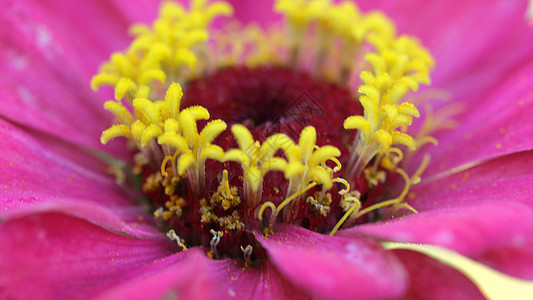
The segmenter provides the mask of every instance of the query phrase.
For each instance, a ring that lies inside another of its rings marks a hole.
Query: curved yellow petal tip
[[[115,75],[103,73],[99,74],[98,74],[93,77],[90,84],[93,91],[97,91],[101,85],[114,85],[119,81],[119,77]]]
[[[129,78],[120,78],[122,79],[118,80],[115,86],[115,92],[114,97],[115,95],[115,100],[119,101],[124,98],[127,93],[131,91],[133,95],[134,94],[135,94],[137,90],[137,84],[136,84]]]
[[[108,129],[103,132],[101,136],[100,141],[103,145],[107,144],[108,141],[117,137],[123,136],[128,138],[132,138],[131,132],[129,127],[121,124],[122,125],[114,125]]]

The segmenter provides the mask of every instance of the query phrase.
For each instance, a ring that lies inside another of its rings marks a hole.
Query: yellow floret
[[[290,147],[294,144],[290,138],[283,134],[276,134],[266,139],[262,146],[259,141],[255,141],[252,135],[247,128],[242,125],[233,125],[232,132],[236,139],[240,149],[231,149],[226,152],[224,158],[225,161],[234,161],[240,163],[244,172],[244,178],[245,190],[247,201],[254,203],[259,202],[262,190],[261,187],[263,178],[266,173],[272,170],[282,170],[286,167],[287,163],[284,159],[273,156],[277,151],[286,147]]]
[[[134,98],[149,97],[152,90],[157,87],[156,82],[166,85],[168,79],[172,81],[181,79],[188,70],[193,70],[197,64],[197,55],[203,52],[202,48],[197,46],[207,41],[209,36],[207,29],[214,18],[223,15],[231,15],[233,11],[232,7],[224,2],[216,2],[209,4],[202,0],[192,0],[189,11],[177,3],[168,1],[162,5],[159,15],[151,27],[143,25],[133,25],[130,29],[130,33],[135,37],[130,46],[125,51],[113,53],[108,61],[100,67],[99,74],[94,77],[90,86],[96,91],[101,85],[110,85],[115,87],[115,97],[117,101],[125,98],[130,101]]]
[[[404,145],[413,150],[417,147],[413,138],[404,131],[412,124],[414,118],[420,115],[416,106],[405,101],[405,97],[409,92],[418,90],[420,84],[430,84],[429,73],[434,64],[433,59],[429,53],[416,39],[406,36],[402,36],[391,39],[383,34],[371,34],[368,41],[375,46],[375,52],[366,53],[365,59],[371,66],[371,71],[362,71],[360,77],[363,83],[358,90],[361,95],[359,100],[364,109],[364,116],[352,116],[347,118],[344,123],[344,129],[358,129],[360,133],[353,150],[358,156],[358,160],[352,159],[349,164],[349,177],[353,172],[360,173],[365,165],[378,153],[388,150],[392,145],[399,144]]]

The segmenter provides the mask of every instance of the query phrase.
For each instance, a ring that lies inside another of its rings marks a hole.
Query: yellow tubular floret
[[[123,136],[133,139],[139,147],[146,147],[154,138],[159,145],[163,146],[164,155],[172,157],[172,164],[180,175],[187,173],[193,183],[193,187],[197,192],[202,188],[204,179],[204,164],[207,159],[224,160],[224,150],[216,145],[212,145],[213,140],[226,129],[227,125],[221,120],[215,120],[208,123],[199,134],[197,120],[208,120],[210,116],[208,111],[202,106],[193,106],[180,111],[180,105],[183,92],[180,84],[172,83],[166,92],[164,101],[152,101],[145,98],[135,98],[131,103],[134,110],[134,116],[120,103],[115,101],[106,102],[105,107],[117,116],[123,124],[113,126],[102,134],[102,143],[106,143],[114,137]],[[175,164],[177,159],[177,166]]]
[[[134,140],[139,141],[141,140],[141,137],[143,133],[146,128],[146,126],[142,121],[138,120],[136,120],[131,126],[131,132],[134,139]]]
[[[101,136],[101,143],[105,145],[110,140],[117,137],[122,136],[127,137],[131,137],[130,127],[123,125],[113,125],[112,127],[104,131]]]
[[[225,156],[225,161],[235,161],[240,163],[243,169],[245,178],[245,183],[250,187],[253,192],[258,191],[261,184],[263,175],[258,166],[261,163],[257,160],[259,149],[259,142],[255,142],[252,135],[247,128],[242,125],[234,125],[231,130],[236,139],[240,149],[232,149],[227,152]]]
[[[134,95],[136,92],[138,88],[137,84],[133,82],[134,81],[129,78],[122,78],[116,83],[115,90],[115,100],[119,101],[124,98],[127,94],[129,92],[130,92]]]
[[[152,124],[156,125],[161,123],[161,113],[153,102],[147,99],[133,99],[133,106],[135,110],[135,115],[142,121],[147,125]]]
[[[172,118],[177,118],[181,103],[181,99],[183,96],[183,91],[180,85],[176,83],[172,83],[168,89],[165,95],[165,102],[169,111],[169,116]]]
[[[199,136],[197,126],[197,120],[206,120],[210,118],[208,111],[204,108],[200,106],[194,106],[186,109],[181,112],[179,116],[179,122],[184,136],[187,140],[191,148],[195,147],[198,142]]]
[[[115,85],[120,79],[120,77],[112,74],[101,73],[101,74],[96,75],[92,78],[91,83],[91,87],[94,91],[98,90],[99,87],[103,85]]]
[[[236,139],[239,149],[231,149],[226,152],[224,156],[224,161],[234,161],[240,163],[243,169],[246,200],[256,204],[260,200],[262,188],[261,187],[263,178],[267,172],[274,170],[281,171],[285,171],[288,165],[287,161],[280,157],[274,157],[277,151],[286,149],[294,146],[294,142],[290,138],[283,134],[275,134],[267,138],[261,146],[260,141],[255,141],[249,130],[244,125],[233,125],[231,130]]]
[[[107,111],[108,110],[114,114],[122,123],[130,127],[134,120],[131,114],[121,103],[114,101],[108,101],[104,103],[104,107]]]
[[[332,179],[333,174],[326,171],[327,169],[323,166],[326,161],[334,159],[340,155],[340,150],[332,146],[326,146],[320,147],[316,146],[316,131],[314,127],[308,126],[302,130],[298,145],[296,145],[283,149],[288,159],[288,164],[285,173],[285,177],[290,180],[289,194],[296,192],[305,186],[310,182],[315,182],[320,185],[322,185],[324,190],[329,190],[332,186]]]
[[[208,145],[212,143],[215,138],[221,133],[226,130],[227,126],[227,125],[224,121],[220,120],[213,120],[208,123],[201,132],[199,138],[199,146],[200,148]]]
[[[291,24],[291,25],[300,27],[306,25],[310,22],[323,16],[325,11],[330,5],[331,1],[327,0],[276,0],[275,10],[282,13],[287,17]]]
[[[110,85],[115,87],[115,97],[118,101],[130,93],[134,96],[148,98],[154,82],[158,81],[164,84],[169,80],[175,80],[181,78],[190,70],[196,68],[198,55],[203,49],[197,45],[207,42],[209,35],[207,30],[214,18],[224,15],[231,15],[233,11],[232,7],[224,2],[216,2],[209,4],[205,1],[192,1],[189,11],[179,4],[167,0],[161,7],[158,20],[156,19],[151,27],[139,24],[131,26],[130,33],[135,37],[126,51],[113,53],[108,61],[100,67],[99,74],[94,77],[90,85],[95,91],[102,85]]]
[[[154,138],[159,136],[163,133],[161,127],[158,127],[160,126],[154,124],[150,124],[143,132],[141,138],[141,146],[143,146],[143,147]]]
[[[185,153],[190,151],[188,144],[184,137],[179,134],[175,132],[167,132],[163,134],[158,138],[158,143],[162,145],[167,145],[173,147],[178,151],[182,153]]]
[[[420,114],[415,105],[404,101],[407,94],[418,90],[420,84],[429,84],[429,72],[434,64],[433,59],[428,51],[414,38],[407,36],[395,37],[395,29],[390,27],[391,22],[381,28],[377,24],[386,18],[379,14],[367,15],[368,28],[374,28],[367,38],[368,42],[374,46],[375,51],[366,54],[365,59],[371,66],[370,71],[361,71],[360,76],[363,83],[358,90],[361,94],[359,100],[364,109],[364,116],[352,116],[347,118],[344,123],[344,129],[359,129],[359,136],[353,149],[355,154],[349,162],[348,177],[353,176],[352,172],[360,173],[365,165],[378,153],[386,151],[394,144],[404,145],[414,151],[417,146],[412,137],[405,132],[412,123],[414,118],[418,118]]]

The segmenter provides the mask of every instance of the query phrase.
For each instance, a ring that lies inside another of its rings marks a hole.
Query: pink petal
[[[240,261],[228,260],[213,260],[209,259],[197,249],[185,250],[185,255],[181,255],[179,265],[173,260],[174,256],[166,258],[160,261],[165,263],[167,267],[162,267],[161,263],[153,264],[137,271],[135,277],[124,279],[122,283],[115,286],[104,292],[99,298],[104,299],[160,299],[166,297],[173,297],[178,295],[182,298],[187,299],[301,299],[309,298],[303,292],[285,279],[279,273],[269,262],[258,268],[246,268],[242,266]]]
[[[526,151],[504,156],[490,160],[479,165],[460,172],[439,177],[423,177],[422,182],[414,186],[409,197],[409,203],[418,210],[429,210],[437,208],[454,207],[459,207],[466,203],[491,200],[502,202],[511,201],[518,201],[533,206],[533,157],[533,151]]]
[[[436,300],[441,299],[443,300],[452,299],[460,300],[485,299],[485,298],[475,284],[464,275],[455,269],[427,256],[423,254],[408,250],[393,250],[392,252],[398,257],[405,267],[409,274],[410,280],[410,285],[407,293],[404,299],[432,299]]]
[[[309,298],[308,293],[295,285],[289,280],[281,275],[274,265],[269,261],[265,262],[258,268],[249,268],[243,267],[241,261],[225,260],[221,260],[210,264],[209,279],[209,284],[211,287],[212,299],[265,299],[305,299]]]
[[[164,258],[144,268],[135,271],[135,274],[129,274],[124,278],[117,280],[112,287],[107,290],[98,297],[100,299],[163,299],[168,298],[173,299],[179,297],[181,299],[214,299],[208,297],[208,292],[211,288],[205,278],[209,273],[210,269],[209,266],[215,262],[206,257],[199,249],[191,249],[180,253],[173,256]]]
[[[59,211],[79,217],[118,232],[125,232],[133,235],[160,238],[161,234],[155,228],[152,217],[129,195],[116,184],[112,176],[105,174],[107,168],[105,164],[82,149],[42,135],[39,140],[27,132],[23,132],[18,128],[0,119],[0,150],[1,154],[0,159],[0,215],[4,218],[31,214],[37,211]]]
[[[45,213],[6,221],[0,225],[0,288],[4,297],[21,299],[26,298],[38,299],[87,298],[108,284],[174,252],[177,246],[167,241],[144,240],[115,234],[80,219],[56,213]]]
[[[520,241],[513,245],[487,251],[477,258],[478,261],[492,268],[515,277],[527,280],[533,280],[533,242],[531,238],[527,241]]]
[[[0,147],[2,154],[0,158],[0,166],[2,170],[0,174],[0,181],[3,185],[2,189],[3,199],[2,207],[6,210],[28,205],[22,200],[40,196],[49,196],[57,198],[75,198],[105,204],[109,206],[128,206],[132,203],[114,181],[112,177],[106,173],[107,166],[103,163],[80,148],[58,144],[48,145],[4,121],[0,119]]]
[[[518,245],[533,233],[533,209],[522,204],[505,201],[497,202],[493,201],[486,203],[466,204],[447,209],[443,208],[436,210],[427,211],[390,221],[356,226],[349,229],[339,231],[336,235],[346,237],[372,236],[381,239],[399,242],[429,244],[442,246],[474,258],[490,250],[513,245]]]
[[[350,299],[390,298],[400,295],[404,292],[406,283],[405,273],[394,257],[389,254],[376,243],[369,240],[338,238],[312,232],[298,227],[281,225],[275,228],[275,234],[267,237],[258,237],[263,246],[267,249],[270,258],[281,273],[315,297],[323,298]]]
[[[227,1],[234,7],[234,18],[241,22],[245,24],[252,23],[260,24],[265,28],[267,28],[273,24],[278,22],[282,20],[282,16],[274,12],[274,1],[255,1],[253,2],[245,0],[231,0]]]
[[[0,44],[2,51],[0,58],[0,68],[4,71],[0,75],[0,96],[4,102],[0,109],[0,115],[14,122],[32,127],[82,145],[104,149],[99,140],[100,132],[109,127],[112,117],[102,106],[109,94],[104,98],[97,96],[89,87],[90,79],[97,71],[98,66],[109,57],[112,51],[123,50],[131,39],[127,34],[127,28],[133,20],[130,16],[124,16],[124,9],[109,1],[101,1],[81,3],[69,1],[57,0],[45,2],[29,0],[8,2],[0,13]],[[147,17],[155,14],[158,4],[152,3],[152,9],[146,9],[147,5],[138,7],[145,10]],[[115,153],[125,153],[111,146],[106,150],[115,149]]]
[[[8,220],[29,216],[40,213],[61,213],[73,217],[79,218],[118,234],[150,239],[166,239],[163,233],[160,232],[155,225],[153,215],[144,212],[142,207],[118,208],[109,208],[101,205],[69,198],[57,199],[37,196],[31,200],[39,200],[22,208],[14,210],[1,214],[3,219]]]
[[[487,95],[483,95],[479,98],[463,99],[469,108],[463,118],[459,119],[459,125],[457,129],[449,131],[439,137],[439,146],[430,149],[433,159],[426,174],[434,174],[466,166],[511,153],[533,149],[533,126],[528,126],[533,121],[533,117],[530,112],[533,108],[533,92],[532,88],[533,63],[529,63],[501,80],[500,84]]]
[[[126,0],[106,0],[94,2],[81,3],[64,0],[52,0],[45,3],[37,0],[23,0],[10,3],[5,11],[6,15],[6,22],[10,22],[20,30],[27,39],[11,39],[17,34],[8,31],[2,32],[2,36],[11,48],[17,49],[20,43],[31,47],[24,49],[26,54],[32,53],[43,58],[51,64],[46,67],[53,69],[59,68],[64,74],[83,77],[84,85],[87,85],[101,63],[108,58],[111,52],[122,50],[127,46],[131,39],[127,32],[129,26],[134,23],[141,22],[149,24],[156,18],[159,7],[159,1],[142,0],[136,1],[136,5],[132,5]],[[66,61],[76,74],[68,74],[64,68]],[[56,62],[61,64],[56,66]]]

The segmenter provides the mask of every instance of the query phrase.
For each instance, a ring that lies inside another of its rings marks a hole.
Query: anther
[[[210,254],[215,258],[219,257],[218,256],[216,248],[219,243],[221,239],[221,237],[225,234],[221,231],[216,231],[212,229],[211,228],[210,232],[213,236],[210,242],[210,245],[211,249]]]
[[[187,250],[187,248],[185,244],[184,245],[184,240],[181,239],[172,228],[169,232],[168,230],[167,236],[169,239],[175,241],[182,249],[183,250]]]

